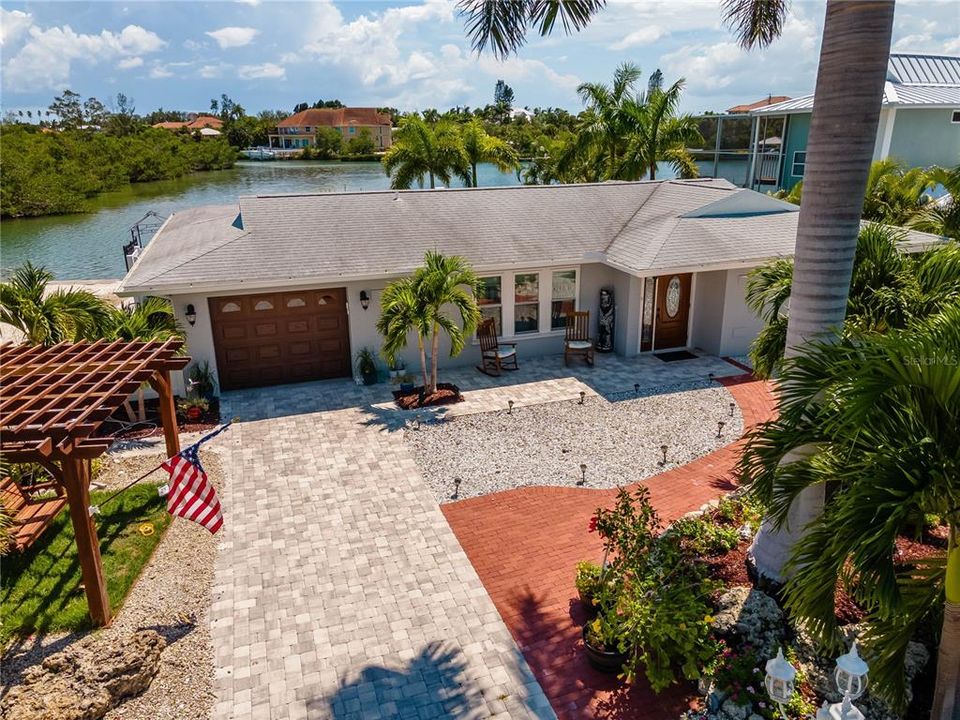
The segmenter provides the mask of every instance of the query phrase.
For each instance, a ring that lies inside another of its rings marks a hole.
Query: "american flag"
[[[200,463],[198,451],[200,442],[185,449],[175,456],[164,462],[162,466],[170,474],[170,485],[167,497],[167,509],[172,514],[198,523],[214,534],[223,526],[223,520],[220,502]]]

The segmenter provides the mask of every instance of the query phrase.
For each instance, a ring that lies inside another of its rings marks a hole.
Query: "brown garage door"
[[[209,302],[220,383],[223,390],[350,376],[351,370],[345,288],[210,298]]]

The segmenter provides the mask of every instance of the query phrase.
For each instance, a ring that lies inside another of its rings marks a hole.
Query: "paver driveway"
[[[383,417],[355,408],[238,423],[219,445],[226,458],[228,481],[224,494],[225,528],[217,561],[211,617],[218,698],[214,718],[416,718],[555,717],[550,706],[461,547],[419,475],[399,433],[389,430]],[[257,400],[248,392],[225,397],[224,414]]]

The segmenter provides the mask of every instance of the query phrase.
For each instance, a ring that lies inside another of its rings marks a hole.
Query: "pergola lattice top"
[[[183,341],[141,342],[100,340],[95,342],[61,343],[50,347],[6,344],[0,347],[0,449],[10,461],[28,460],[38,456],[96,457],[106,450],[111,440],[93,436],[102,422],[120,408],[125,400],[143,383],[155,379],[156,374],[182,369],[190,362],[189,357],[177,356]]]

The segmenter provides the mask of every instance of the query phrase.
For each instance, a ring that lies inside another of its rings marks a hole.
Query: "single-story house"
[[[890,55],[874,152],[873,160],[895,159],[910,167],[927,167],[933,165],[954,168],[960,159],[960,56],[897,52]],[[783,143],[774,147],[758,133],[754,141],[754,152],[761,162],[771,159],[772,170],[760,173],[761,177],[768,176],[769,184],[778,189],[790,189],[803,178],[814,95],[808,95],[755,108],[748,111],[760,121],[766,121],[763,126],[783,127]]]
[[[378,350],[382,342],[375,328],[381,293],[390,281],[414,271],[428,249],[465,256],[482,279],[480,302],[484,316],[494,318],[503,339],[517,343],[521,358],[562,352],[565,315],[573,309],[589,310],[595,328],[601,289],[612,291],[615,305],[614,350],[623,355],[696,347],[710,354],[735,355],[744,353],[762,325],[743,302],[747,272],[768,260],[794,252],[798,207],[718,179],[511,187],[276,195],[241,197],[236,205],[202,207],[171,214],[141,254],[117,291],[123,296],[156,295],[169,297],[186,332],[190,356],[215,368],[222,390],[353,375],[353,359],[362,347]],[[480,350],[472,344],[456,359],[442,349],[443,366],[477,364]],[[405,359],[408,367],[417,367],[416,343],[412,341]],[[912,232],[909,242],[924,243],[937,238]]]
[[[201,135],[208,136],[220,136],[224,122],[219,118],[214,116],[198,115],[194,113],[189,113],[187,121],[169,121],[152,124],[152,127],[173,130],[186,129],[190,131],[201,130]],[[213,134],[204,130],[214,130]]]

